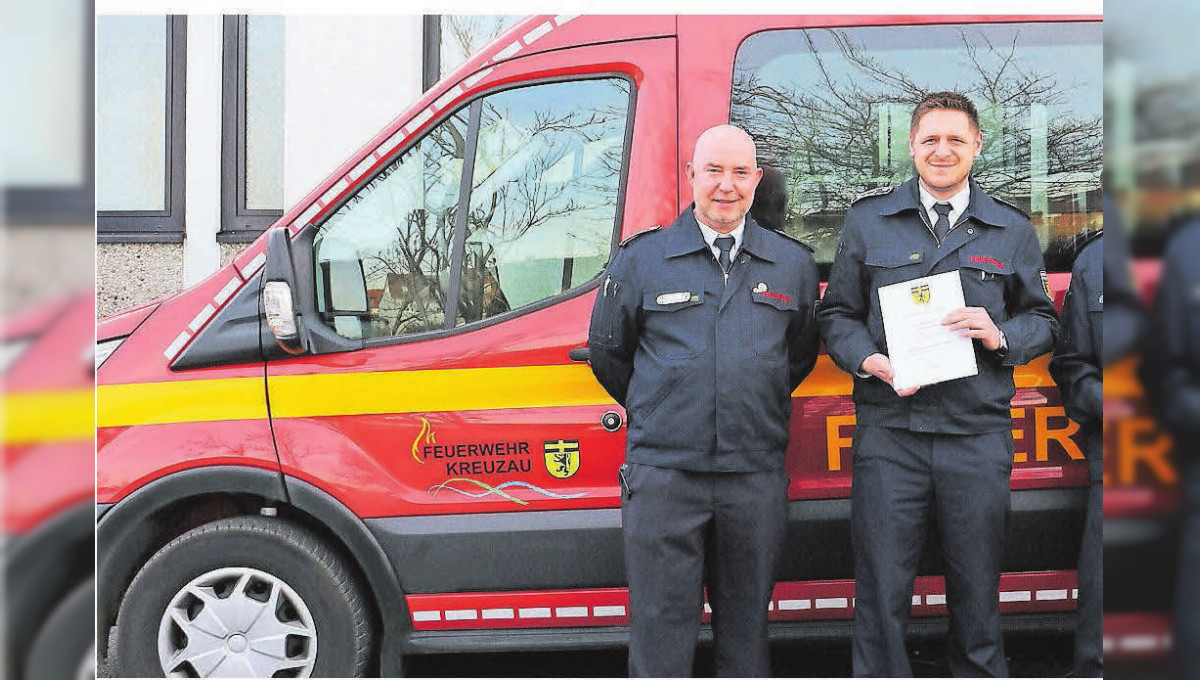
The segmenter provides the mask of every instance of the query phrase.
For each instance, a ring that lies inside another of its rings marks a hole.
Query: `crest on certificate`
[[[911,287],[910,290],[912,297],[914,303],[921,305],[928,303],[931,297],[930,288],[929,284],[919,284]]]

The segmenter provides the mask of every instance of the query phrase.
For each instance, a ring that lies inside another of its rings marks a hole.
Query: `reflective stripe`
[[[262,378],[235,378],[99,386],[96,392],[96,426],[109,427],[172,423],[230,420],[265,419],[267,412]]]
[[[94,439],[95,395],[91,389],[9,393],[3,400],[4,444],[48,443],[56,441],[89,440]]]
[[[274,417],[283,418],[577,406],[606,405],[614,403],[584,364],[274,376],[268,379]],[[266,418],[266,410],[261,378],[198,380],[99,386],[99,427]],[[793,393],[793,397],[850,396],[852,379],[834,365],[827,355],[821,355],[811,376]]]
[[[596,405],[612,404],[612,400],[598,383],[586,365],[541,366],[385,372],[330,375],[275,376],[268,379],[273,416],[283,418],[393,413],[425,413],[429,412]]]

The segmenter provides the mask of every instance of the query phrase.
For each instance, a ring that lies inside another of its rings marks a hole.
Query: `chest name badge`
[[[656,303],[662,305],[677,304],[691,301],[693,298],[693,294],[684,290],[683,292],[677,292],[660,294],[656,299]]]

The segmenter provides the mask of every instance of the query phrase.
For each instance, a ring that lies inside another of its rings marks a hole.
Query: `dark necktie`
[[[939,244],[944,240],[950,229],[950,225],[948,217],[952,207],[949,203],[940,202],[934,204],[934,209],[938,216],[936,223],[934,225],[934,232]]]
[[[719,250],[719,263],[723,273],[727,274],[730,268],[731,262],[730,256],[731,250],[734,244],[734,238],[730,236],[721,236],[715,239],[715,244]]]

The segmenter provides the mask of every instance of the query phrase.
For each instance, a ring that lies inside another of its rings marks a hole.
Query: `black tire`
[[[309,673],[315,677],[360,677],[369,671],[372,620],[357,582],[340,558],[309,530],[289,520],[252,516],[218,520],[186,532],[163,547],[141,569],[128,588],[120,606],[112,649],[113,674],[122,677],[164,676],[159,654],[159,627],[173,599],[195,579],[224,568],[253,569],[275,578],[295,592],[311,615],[315,644],[315,660]]]
[[[95,580],[91,577],[79,584],[59,603],[38,632],[26,658],[24,678],[28,680],[60,680],[74,678],[95,677],[94,620]]]

